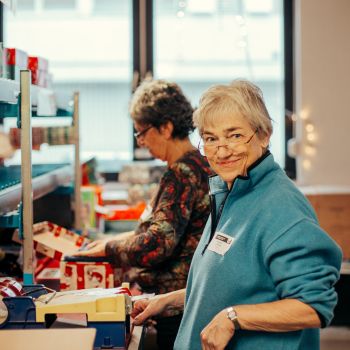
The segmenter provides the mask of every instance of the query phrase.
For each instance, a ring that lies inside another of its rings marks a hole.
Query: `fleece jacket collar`
[[[249,167],[247,171],[247,176],[238,176],[234,181],[233,185],[231,189],[230,194],[240,194],[246,192],[257,184],[268,173],[279,168],[279,167],[275,162],[272,154],[268,151]],[[228,192],[229,190],[226,183],[217,175],[216,175],[209,178],[210,195],[215,195],[219,193]]]

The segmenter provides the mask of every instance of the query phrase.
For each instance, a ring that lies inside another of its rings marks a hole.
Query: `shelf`
[[[0,78],[0,102],[5,102],[11,104],[16,104],[17,102],[17,98],[20,90],[20,86],[18,82],[12,80]]]
[[[15,226],[21,224],[20,228],[24,235],[23,244],[23,284],[33,284],[34,279],[33,260],[33,200],[34,200],[54,191],[60,186],[71,182],[74,176],[74,185],[75,228],[81,228],[80,210],[81,206],[81,195],[80,191],[81,179],[79,136],[79,93],[75,92],[73,96],[66,93],[55,94],[52,90],[31,85],[31,76],[29,70],[20,70],[20,84],[6,79],[0,79],[0,118],[11,117],[17,117],[17,123],[21,129],[21,165],[19,170],[4,167],[0,169],[3,173],[3,182],[0,181],[0,212],[1,218],[0,223],[6,227]],[[38,166],[32,166],[31,158],[32,146],[32,131],[31,120],[33,116],[51,117],[62,116],[71,116],[72,120],[75,144],[74,168],[68,165],[44,165],[45,169],[38,170]],[[19,202],[21,206],[19,215],[15,211]]]
[[[73,113],[73,107],[72,94],[66,93],[56,93],[50,89],[40,87],[35,85],[31,85],[31,100],[33,116],[38,117],[72,117]],[[18,95],[20,90],[20,86],[19,82],[7,79],[0,78],[0,118],[17,117],[18,113]]]
[[[73,178],[73,170],[72,166],[64,164],[46,164],[44,165],[33,165],[32,171],[33,177],[32,183],[33,189],[33,199],[39,198],[53,191],[60,186],[71,182]],[[20,183],[21,179],[20,167],[0,167],[0,215],[7,213],[16,209],[21,199],[21,195],[22,187]]]

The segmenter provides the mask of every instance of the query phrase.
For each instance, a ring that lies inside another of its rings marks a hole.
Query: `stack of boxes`
[[[3,48],[0,42],[0,78],[11,79],[19,82],[20,78],[20,70],[30,70],[32,78],[32,84],[35,85],[46,88],[51,88],[51,75],[48,70],[49,64],[47,59],[41,57],[35,56],[28,56],[27,52],[24,51],[17,48]]]
[[[83,247],[90,241],[88,239],[74,232],[50,222],[42,222],[33,225],[34,238],[34,250],[47,258],[42,259],[41,266],[36,265],[36,282],[44,284],[54,289],[63,291],[68,290],[96,288],[111,288],[120,285],[121,281],[115,281],[113,268],[105,258],[79,257],[70,256]],[[17,229],[12,240],[21,243]]]

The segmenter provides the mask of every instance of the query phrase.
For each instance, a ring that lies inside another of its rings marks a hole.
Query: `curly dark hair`
[[[159,129],[160,126],[166,124],[169,120],[174,126],[172,138],[185,139],[194,129],[192,117],[193,113],[193,109],[190,103],[183,93],[180,87],[175,83],[162,80],[153,80],[151,81],[143,81],[136,90],[131,100],[129,109],[132,119],[136,122],[142,125],[151,125]]]

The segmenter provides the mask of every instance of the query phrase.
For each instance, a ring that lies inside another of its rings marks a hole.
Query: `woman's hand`
[[[202,349],[207,350],[223,350],[233,336],[235,331],[232,321],[227,318],[227,314],[226,310],[221,310],[212,320],[202,331],[200,335],[201,339]]]
[[[145,299],[135,302],[131,317],[134,318],[134,324],[139,325],[143,323],[148,319],[153,316],[157,315],[161,313],[168,307],[183,308],[184,303],[185,299],[185,289],[179,290],[156,296],[150,299]]]
[[[134,319],[133,322],[136,326],[142,324],[150,318],[161,313],[165,310],[168,305],[168,301],[166,299],[165,295],[160,295],[153,298],[140,300],[135,302],[134,307],[130,316]]]
[[[75,253],[71,255],[75,256],[85,256],[98,257],[102,257],[106,256],[105,249],[108,242],[113,240],[115,238],[111,237],[113,238],[107,238],[99,240],[94,241],[92,242],[87,245],[85,250],[75,252]]]
[[[106,244],[111,241],[122,241],[127,239],[131,237],[135,234],[134,231],[128,231],[130,232],[126,232],[115,235],[102,239],[97,240],[92,242],[87,245],[85,250],[81,250],[71,255],[74,256],[85,256],[98,257],[102,257],[106,256],[105,250],[106,248]]]

